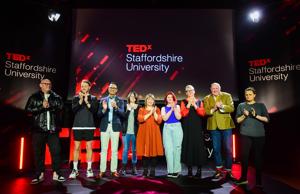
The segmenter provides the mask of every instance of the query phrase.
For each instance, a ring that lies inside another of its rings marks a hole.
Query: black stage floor
[[[212,181],[211,177],[214,173],[212,165],[204,166],[202,172],[202,179],[192,178],[187,178],[187,170],[184,166],[183,169],[182,176],[175,178],[166,178],[166,165],[158,165],[156,172],[157,178],[144,178],[141,176],[142,170],[140,167],[138,171],[139,175],[135,176],[129,175],[125,177],[115,178],[108,176],[100,180],[96,178],[85,178],[85,170],[80,170],[80,176],[75,180],[67,179],[65,183],[60,183],[52,181],[52,173],[51,169],[47,169],[45,173],[45,181],[37,185],[30,185],[31,175],[24,173],[18,176],[5,176],[1,173],[0,183],[1,193],[6,194],[22,194],[43,193],[47,194],[66,193],[84,194],[85,193],[105,193],[103,194],[112,193],[120,194],[127,193],[145,193],[149,194],[160,193],[166,194],[167,193],[186,193],[191,194],[195,193],[208,194],[212,193],[221,194],[241,194],[246,193],[261,194],[265,193],[272,194],[300,194],[299,190],[293,188],[288,185],[278,181],[265,174],[263,176],[263,190],[256,188],[253,180],[254,174],[254,170],[250,167],[248,176],[249,180],[249,184],[245,187],[236,186],[232,181],[228,180]],[[240,165],[234,163],[233,173],[238,179],[240,175]],[[68,177],[70,170],[66,168],[61,171],[65,177]],[[94,174],[98,173],[98,168],[94,165]],[[195,174],[196,169],[194,169]]]

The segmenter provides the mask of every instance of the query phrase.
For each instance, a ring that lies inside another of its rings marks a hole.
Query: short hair
[[[127,102],[130,103],[130,96],[133,94],[136,100],[135,102],[138,103],[138,94],[134,91],[133,90],[129,92],[127,96]]]
[[[248,91],[252,91],[255,95],[256,93],[256,91],[254,87],[249,87],[245,89],[244,92]]]
[[[190,90],[195,90],[193,86],[191,85],[186,85],[185,90],[185,91]]]
[[[85,79],[80,82],[82,83],[86,83],[90,86],[91,86],[91,82],[88,80]]]
[[[44,79],[40,79],[40,83],[45,80],[49,80],[52,84],[52,81],[48,78],[42,78]]]
[[[146,95],[145,98],[145,106],[147,106],[147,101],[150,97],[151,98],[154,100],[154,106],[155,104],[155,96],[152,94],[150,93]]]
[[[212,87],[212,85],[217,85],[221,90],[221,85],[219,83],[215,82],[211,83],[210,87]]]
[[[171,95],[173,99],[174,102],[178,102],[177,101],[176,95],[171,91],[168,91],[165,96],[164,101],[166,105],[167,103],[167,96]]]
[[[116,82],[115,82],[110,82],[109,86],[110,85],[112,84],[115,85],[117,88],[118,86]]]

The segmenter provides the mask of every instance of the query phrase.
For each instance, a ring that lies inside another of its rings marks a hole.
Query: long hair
[[[129,105],[130,101],[130,96],[133,94],[136,100],[135,103],[138,104],[138,94],[134,91],[130,91],[127,96],[127,102]]]

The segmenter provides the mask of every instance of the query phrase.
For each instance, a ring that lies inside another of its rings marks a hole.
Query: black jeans
[[[247,180],[248,164],[248,162],[251,148],[253,148],[254,154],[254,165],[256,169],[256,184],[261,184],[262,165],[263,163],[263,152],[265,141],[265,137],[253,137],[242,135],[240,136],[241,148],[241,159],[242,165],[241,163],[242,168],[242,172],[241,179]]]
[[[39,175],[40,173],[45,171],[45,164],[44,166],[45,160],[45,155],[46,145],[47,143],[50,151],[52,162],[52,169],[59,174],[60,172],[60,154],[61,150],[59,138],[59,134],[57,133],[43,132],[33,132],[32,137],[32,142],[34,158],[35,168],[36,174]]]

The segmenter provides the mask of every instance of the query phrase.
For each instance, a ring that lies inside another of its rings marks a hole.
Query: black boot
[[[192,170],[192,166],[188,166],[188,177],[192,177],[193,175]]]
[[[201,167],[198,167],[197,171],[195,175],[196,178],[201,178]]]
[[[149,157],[144,157],[142,158],[143,166],[143,170],[144,168],[142,176],[145,177],[149,176],[148,175],[148,171]]]
[[[151,160],[151,166],[150,173],[150,177],[155,177],[155,173],[156,161],[157,163],[156,157],[152,157]]]
[[[150,171],[150,175],[149,176],[153,178],[155,177],[155,168],[153,167],[151,167]]]
[[[137,175],[137,171],[136,164],[132,164],[132,175]]]
[[[145,177],[149,176],[148,175],[148,168],[144,168],[142,176]]]

